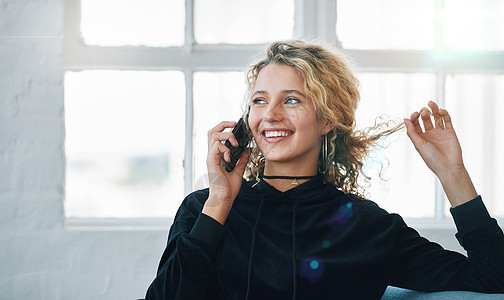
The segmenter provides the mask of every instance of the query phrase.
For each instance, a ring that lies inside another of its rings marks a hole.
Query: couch
[[[453,291],[431,292],[428,293],[424,292],[420,292],[389,286],[381,299],[384,300],[397,300],[401,299],[422,300],[442,300],[446,299],[455,300],[481,300],[490,299],[494,300],[499,299],[504,299],[504,294],[489,294],[473,292],[463,291]]]

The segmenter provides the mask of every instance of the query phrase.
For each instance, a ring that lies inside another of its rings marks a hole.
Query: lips
[[[267,142],[276,142],[281,141],[289,137],[294,134],[294,132],[290,130],[282,129],[265,129],[261,131],[262,135]]]

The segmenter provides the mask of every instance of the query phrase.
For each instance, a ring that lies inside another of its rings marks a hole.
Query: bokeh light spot
[[[308,257],[303,260],[300,265],[300,276],[307,279],[312,283],[318,282],[320,280],[324,273],[324,267],[323,263],[319,258],[315,257]]]
[[[330,226],[333,231],[340,232],[346,230],[350,225],[353,218],[358,210],[359,206],[359,200],[351,196],[347,196],[341,200],[340,206],[336,208],[337,210],[331,218]]]

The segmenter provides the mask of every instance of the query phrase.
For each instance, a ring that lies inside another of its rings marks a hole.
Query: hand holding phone
[[[236,125],[233,129],[232,132],[238,142],[238,146],[235,147],[227,140],[224,145],[230,149],[230,162],[224,162],[225,168],[227,172],[231,172],[234,168],[239,159],[244,151],[248,145],[250,140],[247,131],[245,122],[242,117],[238,121]]]

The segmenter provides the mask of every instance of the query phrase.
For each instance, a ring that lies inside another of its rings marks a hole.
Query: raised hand
[[[426,164],[437,176],[440,180],[452,206],[456,206],[475,198],[477,194],[463,163],[461,147],[453,127],[450,115],[445,109],[440,109],[435,102],[431,101],[428,104],[432,113],[425,107],[419,112],[412,113],[409,119],[404,119],[408,136]],[[425,129],[423,131],[420,125],[420,119]],[[432,123],[432,116],[434,120]]]
[[[236,122],[229,122],[223,121],[208,132],[208,145],[207,166],[209,181],[209,197],[205,204],[202,212],[223,224],[227,218],[232,205],[240,189],[245,168],[249,158],[249,151],[244,151],[238,163],[232,172],[227,172],[222,164],[222,159],[229,163],[230,159],[230,150],[222,143],[228,139],[234,147],[239,144],[231,132],[223,132],[224,129],[231,128],[236,125]]]
[[[407,128],[407,133],[417,150],[427,165],[435,174],[439,176],[446,171],[464,168],[461,148],[455,132],[452,125],[451,118],[447,111],[443,109],[439,109],[438,105],[431,100],[428,104],[433,114],[427,108],[423,108],[420,112],[415,112],[411,114],[410,119],[405,119],[405,123]],[[424,127],[423,131],[420,125],[420,119]],[[431,114],[435,120],[433,124]]]

